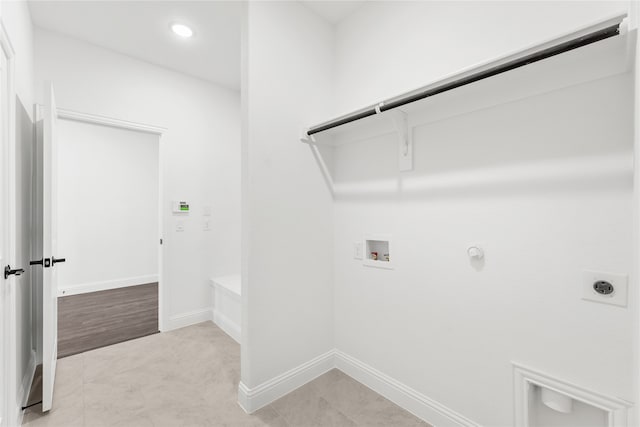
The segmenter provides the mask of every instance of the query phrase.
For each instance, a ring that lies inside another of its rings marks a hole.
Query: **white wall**
[[[15,84],[16,94],[24,106],[30,117],[33,119],[33,108],[32,108],[34,97],[33,91],[34,53],[33,28],[28,7],[26,0],[13,0],[11,1],[2,1],[1,10],[2,20],[13,46],[15,53]]]
[[[54,82],[58,107],[83,112],[168,128],[162,139],[161,155],[163,163],[161,178],[164,186],[164,254],[165,318],[169,319],[166,329],[210,318],[208,280],[211,276],[237,273],[240,268],[240,112],[238,93],[207,82],[164,69],[81,41],[38,29],[35,33],[36,62],[35,85],[38,100],[42,100],[42,81],[47,80]],[[175,232],[176,219],[170,212],[171,200],[187,200],[193,210],[184,221],[185,232]],[[205,205],[212,206],[211,231],[203,231]]]
[[[64,256],[70,260],[58,271],[58,285],[60,294],[67,294],[141,284],[157,281],[158,267],[159,216],[158,211],[159,179],[159,135],[68,120],[59,120],[57,128],[58,142],[58,257]]]
[[[335,200],[335,332],[336,347],[481,425],[512,426],[513,389],[511,361],[516,361],[603,393],[634,401],[633,314],[635,300],[628,309],[581,301],[582,270],[632,273],[632,76],[621,75],[469,113],[455,115],[415,128],[415,171],[399,174],[397,166],[397,142],[391,134],[336,148],[333,178],[337,186],[353,190]],[[614,3],[427,3],[372,2],[338,25],[336,35],[336,105],[347,111],[424,84],[444,74],[566,30],[623,7]],[[372,269],[353,259],[353,243],[368,233],[393,234],[395,270]],[[481,242],[487,255],[483,266],[472,266],[466,254],[467,245]],[[605,370],[593,368],[602,360],[614,361]],[[376,185],[386,184],[394,191],[375,191]]]
[[[299,142],[300,129],[328,115],[331,86],[333,28],[298,2],[256,2],[248,4],[248,20],[245,24],[244,45],[243,114],[243,266],[242,381],[245,386],[253,388],[333,348],[332,316],[332,217],[331,196],[309,147]]]
[[[336,87],[336,111],[340,113],[351,111],[423,86],[450,73],[531,45],[626,9],[628,1],[428,1],[421,2],[377,1],[367,3],[336,26]]]

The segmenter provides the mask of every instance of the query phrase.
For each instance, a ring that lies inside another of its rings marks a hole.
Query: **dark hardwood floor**
[[[58,298],[58,358],[64,357],[105,346],[156,333],[158,332],[158,283],[153,283],[135,286],[68,296]]]

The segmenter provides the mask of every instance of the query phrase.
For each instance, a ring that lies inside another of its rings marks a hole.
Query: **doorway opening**
[[[70,117],[58,120],[58,222],[59,250],[69,260],[59,272],[58,285],[58,358],[159,332],[159,281],[160,269],[158,248],[160,243],[159,190],[159,135]]]
[[[114,119],[56,109],[51,86],[51,101],[39,110],[36,129],[37,199],[42,199],[42,217],[34,222],[43,224],[42,240],[51,242],[54,249],[41,251],[57,255],[43,259],[44,280],[56,262],[56,274],[43,282],[39,324],[43,328],[40,358],[42,366],[33,382],[29,402],[37,402],[42,396],[42,411],[51,409],[56,359],[156,333],[162,330],[162,212],[161,148],[160,139],[163,129]],[[48,246],[35,240],[34,246]]]

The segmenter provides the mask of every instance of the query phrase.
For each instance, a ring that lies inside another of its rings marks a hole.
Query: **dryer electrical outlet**
[[[624,307],[627,307],[627,297],[628,279],[627,275],[593,271],[584,271],[581,288],[582,295],[582,299],[585,300]]]

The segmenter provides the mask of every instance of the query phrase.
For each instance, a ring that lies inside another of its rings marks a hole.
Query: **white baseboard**
[[[30,354],[29,362],[25,373],[22,379],[18,396],[21,405],[18,409],[18,418],[15,425],[19,426],[22,425],[23,414],[24,412],[22,409],[26,404],[28,400],[32,382],[34,378],[36,367],[36,353],[33,349]]]
[[[242,381],[239,386],[238,396],[238,404],[248,413],[252,413],[318,377],[334,368],[338,369],[409,412],[436,427],[480,427],[476,423],[455,411],[362,362],[338,350],[332,350],[319,356],[256,387],[248,388]]]
[[[240,382],[239,389],[239,400],[238,402],[245,412],[250,414],[269,404],[309,382],[334,368],[334,351],[332,350],[253,388],[248,388],[244,383]]]
[[[203,322],[212,320],[212,311],[210,307],[204,308],[185,313],[180,314],[169,317],[166,327],[163,330],[163,332],[181,328],[195,324]]]
[[[220,312],[214,309],[213,308],[212,313],[213,322],[232,338],[240,344],[241,342],[241,327],[231,320],[231,319]]]
[[[413,414],[434,426],[471,427],[478,427],[479,425],[453,410],[364,363],[336,349],[335,354],[335,367],[359,382]]]
[[[66,296],[86,293],[120,288],[158,282],[160,276],[156,275],[147,275],[143,276],[140,276],[124,278],[106,281],[92,282],[81,284],[63,286],[59,286],[58,291],[58,296]]]

